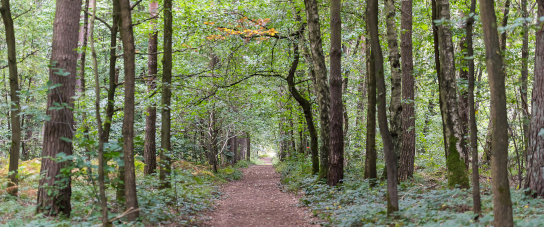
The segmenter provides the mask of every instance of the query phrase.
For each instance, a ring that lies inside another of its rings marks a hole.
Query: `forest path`
[[[266,165],[254,165],[243,170],[243,179],[231,182],[221,188],[222,198],[217,202],[215,211],[210,213],[211,219],[205,223],[205,226],[222,227],[265,226],[320,226],[318,225],[309,224],[310,216],[306,209],[297,206],[298,199],[293,193],[282,193],[278,187],[280,179],[280,174],[276,173],[270,158],[263,159]]]

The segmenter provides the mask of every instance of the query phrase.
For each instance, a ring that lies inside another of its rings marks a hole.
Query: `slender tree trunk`
[[[343,98],[343,121],[344,129],[343,127],[344,144],[345,142],[344,147],[349,149],[349,141],[348,137],[349,127],[349,118],[347,106],[347,100],[344,100]],[[349,80],[350,71],[348,71],[345,73],[345,77],[342,82],[342,88],[343,94],[346,94],[347,92]]]
[[[90,44],[92,56],[93,69],[95,82],[95,110],[97,125],[99,141],[98,148],[98,159],[99,163],[98,168],[99,198],[100,208],[101,206],[102,222],[102,226],[107,226],[109,222],[107,205],[107,201],[105,191],[104,166],[105,165],[104,154],[104,147],[103,130],[102,121],[100,113],[100,93],[99,74],[98,69],[97,56],[94,44],[94,24],[96,16],[96,5],[93,9],[93,16],[91,17],[89,30],[90,36]]]
[[[470,147],[472,154],[472,162],[473,204],[473,210],[475,214],[480,215],[481,211],[481,205],[479,181],[478,154],[478,141],[476,116],[474,91],[475,79],[475,69],[473,55],[474,57],[473,44],[473,28],[476,4],[476,0],[471,0],[470,13],[466,25],[466,38],[467,52],[466,56],[468,59],[468,96],[470,135]]]
[[[529,149],[529,122],[528,95],[528,68],[529,50],[528,46],[529,32],[528,23],[524,22],[522,27],[523,31],[522,46],[522,61],[520,83],[521,81],[520,92],[521,99],[522,105],[522,123],[524,143],[523,157],[527,157]],[[527,9],[527,0],[521,0],[522,16],[525,18],[529,17]]]
[[[80,30],[79,38],[81,42],[82,52],[79,57],[80,59],[80,64],[79,73],[78,77],[76,81],[76,91],[81,94],[80,100],[86,100],[86,86],[85,75],[86,55],[87,45],[89,34],[89,15],[88,15],[90,0],[85,0],[85,9],[83,18],[84,22]],[[83,136],[88,140],[89,136],[88,130],[89,131],[86,121],[86,111],[82,111],[80,126],[82,127]],[[89,163],[91,160],[91,154],[87,146],[85,152],[87,156]],[[96,4],[94,0],[92,2],[92,8],[95,9]],[[89,176],[92,176],[92,168],[89,168]]]
[[[402,68],[402,143],[399,173],[399,179],[403,181],[413,177],[415,156],[415,109],[414,104],[415,94],[415,83],[413,73],[413,62],[412,51],[413,47],[412,40],[412,1],[401,1],[401,46]]]
[[[440,24],[438,27],[440,51],[440,66],[441,68],[439,77],[441,104],[441,111],[444,128],[443,129],[445,137],[444,141],[446,149],[446,163],[448,171],[448,185],[453,188],[457,185],[462,188],[468,188],[469,185],[467,173],[461,155],[462,147],[464,143],[464,136],[461,127],[459,112],[459,108],[457,96],[457,85],[455,71],[454,52],[454,48],[452,40],[452,33],[448,24]],[[439,19],[441,20],[450,21],[449,0],[439,0],[437,4]]]
[[[544,28],[540,26],[536,33],[535,59],[534,72],[534,78],[532,96],[532,109],[529,128],[529,148],[527,156],[528,161],[527,166],[528,171],[527,174],[526,186],[530,189],[533,196],[544,196],[544,172],[541,167],[544,166],[544,144],[544,138],[541,133],[544,126]],[[544,0],[538,0],[538,9],[537,18],[544,17]]]
[[[170,184],[167,180],[171,171],[170,164],[171,160],[170,156],[171,142],[170,132],[171,128],[171,118],[170,114],[171,96],[172,59],[172,0],[167,0],[163,1],[164,7],[164,53],[162,61],[163,65],[163,72],[162,99],[161,104],[163,108],[161,118],[161,146],[162,150],[160,154],[160,172],[161,188],[170,188]]]
[[[383,143],[387,170],[387,212],[389,216],[394,212],[399,210],[398,202],[397,179],[397,164],[393,144],[392,137],[389,131],[386,112],[386,94],[383,61],[383,56],[379,40],[378,27],[378,0],[368,0],[367,3],[369,30],[371,38],[372,54],[374,56],[376,84],[378,91],[378,96],[377,100],[378,104],[378,120]]]
[[[247,144],[246,147],[247,145],[246,152],[246,161],[248,161],[248,163],[251,159],[250,160],[251,154],[251,150],[250,133],[248,132],[246,132],[246,140]]]
[[[152,174],[156,172],[157,165],[156,160],[156,126],[157,110],[154,105],[149,105],[147,109],[145,132],[144,156],[145,160],[144,174],[148,175]],[[157,62],[158,54],[157,56],[158,36],[158,32],[156,31],[151,34],[148,43],[148,51],[151,55],[148,56],[148,91],[152,92],[156,89],[156,85],[155,78],[157,74]],[[149,6],[150,16],[153,17],[157,16],[158,10],[158,1],[150,1]],[[157,20],[153,20],[152,23],[155,24]]]
[[[485,47],[486,51],[486,59],[487,71],[489,76],[491,96],[491,113],[494,118],[492,140],[492,158],[491,162],[493,197],[493,203],[494,225],[499,227],[504,226],[513,226],[512,204],[511,199],[507,168],[508,156],[508,125],[506,101],[505,76],[503,66],[503,61],[500,50],[498,33],[496,23],[496,18],[494,6],[494,0],[480,0],[480,8]]]
[[[342,122],[343,116],[342,112],[343,108],[342,97],[342,82],[341,59],[342,54],[341,39],[341,11],[342,5],[340,0],[331,0],[330,9],[331,44],[330,53],[330,104],[330,150],[329,159],[330,163],[327,181],[328,185],[335,186],[343,179],[344,175],[343,164],[344,160],[344,142],[342,126]]]
[[[19,90],[18,73],[17,67],[16,50],[15,33],[9,0],[1,0],[0,12],[2,16],[5,28],[6,41],[8,48],[8,60],[10,88],[11,106],[11,125],[13,126],[11,132],[12,136],[10,149],[9,172],[8,176],[9,180],[8,185],[9,190],[7,190],[10,195],[16,196],[18,191],[18,170],[19,154],[21,143],[21,131],[19,109],[19,98],[18,94]]]
[[[322,40],[320,28],[319,12],[317,2],[317,0],[305,0],[306,11],[309,34],[309,38],[311,49],[313,63],[313,67],[315,74],[315,84],[314,84],[318,101],[320,112],[319,114],[320,118],[321,151],[320,156],[320,168],[319,177],[324,178],[328,176],[329,164],[329,155],[330,149],[329,145],[330,141],[329,117],[330,95],[329,86],[327,82],[327,70],[325,62],[325,57],[322,48]]]
[[[402,95],[402,75],[399,50],[398,45],[398,33],[396,27],[396,17],[395,4],[394,0],[385,0],[385,8],[387,33],[389,57],[389,60],[391,68],[391,101],[389,106],[390,116],[390,131],[393,143],[393,147],[398,164],[402,145],[402,138],[403,134],[402,127],[402,101],[401,103]]]
[[[134,122],[135,100],[135,49],[132,22],[130,0],[118,0],[121,14],[121,35],[123,46],[123,53],[125,77],[125,89],[123,129],[123,141],[125,172],[124,182],[125,186],[125,194],[126,200],[125,204],[127,209],[138,209],[134,160]],[[126,215],[128,221],[135,221],[139,216],[139,210]]]
[[[377,172],[376,161],[377,157],[376,148],[376,83],[374,55],[372,53],[371,46],[367,45],[370,44],[372,39],[369,32],[368,33],[369,37],[367,39],[366,57],[367,71],[367,88],[368,92],[367,111],[366,138],[366,145],[365,166],[364,179],[371,179],[371,186],[373,186],[377,177]],[[367,22],[367,32],[370,28],[370,26]],[[368,16],[368,11],[366,13]]]
[[[299,104],[302,107],[307,124],[308,128],[310,132],[311,143],[310,148],[311,146],[312,172],[314,174],[318,174],[319,170],[318,143],[317,131],[314,124],[313,119],[313,115],[311,111],[311,103],[307,100],[300,94],[295,85],[294,78],[298,64],[299,60],[299,48],[298,44],[294,44],[294,59],[291,65],[287,79],[289,90],[293,97]],[[310,72],[313,73],[313,71]]]
[[[51,67],[49,73],[49,80],[53,84],[62,84],[62,86],[50,90],[47,95],[48,99],[46,113],[51,119],[44,124],[44,135],[41,168],[40,173],[43,177],[40,179],[37,197],[37,212],[52,216],[62,214],[69,217],[71,212],[71,177],[61,173],[61,170],[69,165],[69,161],[63,161],[59,162],[50,157],[56,157],[60,153],[67,155],[72,155],[73,149],[73,144],[60,138],[72,139],[75,131],[74,126],[74,117],[72,109],[74,105],[72,97],[75,95],[75,86],[78,54],[75,50],[78,44],[78,37],[79,23],[81,8],[81,0],[56,0],[56,9],[55,20],[53,24],[53,34],[51,58],[51,63],[55,67]],[[51,110],[55,103],[69,106],[59,110]],[[61,70],[69,75],[57,75]]]

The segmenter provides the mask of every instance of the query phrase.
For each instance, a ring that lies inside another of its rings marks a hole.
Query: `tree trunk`
[[[466,56],[468,59],[468,98],[470,134],[470,147],[472,154],[472,166],[473,208],[474,214],[480,215],[481,211],[481,205],[479,181],[478,141],[476,116],[474,91],[475,79],[475,69],[473,55],[474,57],[473,44],[473,28],[476,4],[476,0],[471,0],[470,12],[466,26],[466,38],[467,52]]]
[[[166,180],[170,174],[171,171],[170,162],[171,136],[170,138],[171,122],[170,110],[171,100],[171,90],[172,64],[172,0],[164,0],[164,53],[162,61],[163,65],[163,73],[162,98],[161,105],[163,108],[161,118],[161,146],[162,150],[160,154],[160,172],[161,188],[170,188],[170,183]]]
[[[542,128],[544,128],[544,28],[540,27],[536,33],[535,63],[534,70],[534,80],[533,84],[531,116],[529,130],[530,130],[529,137],[530,144],[527,156],[528,161],[527,170],[528,168],[526,184],[528,188],[530,188],[534,196],[544,196],[544,171],[541,166],[544,166],[544,144],[544,135],[542,135]],[[537,17],[539,18],[544,16],[544,0],[538,0],[538,12]]]
[[[383,61],[383,56],[380,44],[378,30],[378,0],[368,0],[367,3],[369,31],[371,37],[372,55],[374,56],[376,84],[378,91],[378,96],[377,100],[378,104],[378,121],[384,147],[385,158],[387,171],[387,214],[390,215],[394,212],[399,210],[398,202],[397,179],[397,164],[393,144],[392,137],[389,131],[386,112],[386,94]]]
[[[393,147],[398,164],[399,162],[400,154],[401,150],[403,133],[402,128],[402,105],[401,101],[402,95],[402,76],[398,43],[398,36],[395,17],[396,17],[395,5],[394,0],[385,0],[385,8],[387,33],[389,57],[389,60],[391,68],[391,101],[389,106],[390,116],[390,131],[393,143]]]
[[[499,42],[494,5],[494,0],[480,0],[480,8],[483,34],[486,52],[486,64],[489,77],[491,97],[491,113],[493,117],[492,152],[491,169],[492,173],[493,205],[494,222],[495,226],[513,226],[512,204],[511,199],[507,168],[508,156],[508,125],[506,101],[505,76]]]
[[[343,164],[344,160],[344,142],[342,124],[343,115],[342,112],[343,108],[342,97],[342,82],[341,59],[342,53],[341,40],[341,11],[342,5],[340,0],[331,0],[330,9],[331,44],[330,53],[330,126],[330,150],[329,159],[330,165],[327,180],[328,185],[335,186],[343,179],[344,175]]]
[[[156,172],[157,165],[156,160],[156,126],[157,110],[154,105],[147,106],[147,110],[144,141],[144,157],[145,161],[144,174],[148,175],[152,174]],[[151,55],[148,56],[148,92],[152,92],[156,89],[156,85],[155,78],[157,74],[157,61],[158,57],[157,53],[158,39],[158,32],[156,31],[151,34],[148,43],[148,51]],[[158,1],[150,1],[149,6],[150,16],[153,17],[157,16],[158,10]],[[152,23],[155,24],[157,20],[152,20]]]
[[[461,128],[464,136],[469,132],[469,110],[468,91],[463,88],[459,88],[459,112]],[[459,79],[463,81],[468,81],[469,73],[465,68],[467,61],[464,57],[467,55],[463,55],[463,56],[460,60],[459,65],[460,63],[459,72]],[[465,167],[468,171],[469,163],[469,145],[467,140],[465,139],[461,145],[461,154],[463,161],[464,159]],[[467,37],[461,37],[459,43],[459,47],[462,53],[467,53],[467,45],[466,41]],[[460,28],[466,30],[466,24],[462,24]],[[465,17],[465,13],[461,12],[461,17]]]
[[[459,108],[457,96],[457,85],[455,71],[454,48],[452,40],[452,33],[448,24],[440,24],[438,27],[439,43],[440,47],[439,51],[440,55],[440,75],[439,86],[442,118],[444,127],[443,129],[445,138],[444,138],[446,157],[446,162],[448,173],[447,175],[449,188],[458,186],[462,188],[468,188],[469,185],[467,173],[461,155],[462,147],[464,143],[464,136],[461,127],[459,112]],[[437,2],[438,14],[440,20],[450,21],[449,0],[440,0]]]
[[[19,95],[18,97],[19,88],[16,53],[15,33],[9,0],[1,0],[0,12],[2,16],[5,28],[6,41],[8,48],[8,60],[10,87],[10,96],[12,105],[11,108],[11,125],[13,126],[11,132],[12,136],[10,149],[9,172],[8,176],[9,180],[7,187],[8,187],[8,193],[13,196],[16,196],[18,191],[17,187],[18,185],[18,170],[19,154],[21,143],[21,131],[19,109]]]
[[[367,73],[367,88],[368,92],[367,111],[366,138],[366,145],[365,166],[364,179],[372,179],[371,186],[374,186],[374,181],[377,177],[377,172],[376,161],[377,157],[376,150],[376,83],[374,55],[373,56],[370,44],[372,39],[369,32],[367,32],[369,37],[367,39],[366,57]],[[370,29],[370,25],[367,22],[367,31]],[[368,11],[366,13],[368,16]]]
[[[313,120],[313,115],[311,111],[311,103],[307,100],[300,94],[295,85],[294,78],[298,64],[299,60],[299,46],[295,42],[294,49],[294,59],[291,65],[287,79],[289,90],[293,97],[299,104],[302,107],[307,124],[310,133],[311,143],[310,148],[311,146],[312,170],[312,174],[318,174],[319,170],[318,144],[318,138],[316,129]],[[313,71],[310,72],[313,73]]]
[[[126,203],[125,201],[126,209],[138,209],[138,203],[137,198],[134,159],[134,122],[135,100],[135,49],[132,22],[130,0],[118,0],[121,14],[121,35],[123,46],[123,54],[125,77],[125,95],[124,104],[123,135],[124,163],[125,176],[124,178]],[[135,221],[139,216],[139,211],[135,211],[127,215],[127,221]]]
[[[246,147],[247,147],[246,152],[246,161],[250,162],[251,161],[250,156],[251,158],[251,150],[250,133],[248,132],[246,132],[246,144],[247,142]]]
[[[329,85],[327,83],[327,70],[325,62],[325,57],[322,48],[322,40],[320,28],[319,12],[317,2],[317,0],[305,0],[306,11],[309,34],[309,39],[311,48],[313,68],[315,73],[315,88],[319,106],[321,144],[320,167],[319,177],[324,178],[328,176],[329,165],[330,139],[329,123],[330,121],[329,117],[330,97]]]
[[[414,104],[415,94],[415,83],[413,73],[413,56],[412,51],[413,47],[412,40],[412,1],[401,1],[401,46],[402,68],[402,139],[401,154],[399,172],[399,180],[403,181],[413,177],[415,156],[415,109]]]
[[[521,81],[520,89],[520,93],[522,105],[522,123],[524,143],[523,157],[527,156],[529,149],[529,125],[530,117],[529,119],[528,98],[528,66],[529,50],[528,46],[529,32],[528,23],[524,22],[522,27],[523,31],[522,46],[522,61],[520,83]],[[522,16],[525,18],[529,17],[527,9],[527,0],[521,0]]]
[[[50,120],[45,122],[44,127],[44,134],[41,168],[40,173],[43,177],[40,179],[37,197],[37,212],[52,216],[62,214],[69,218],[71,211],[71,177],[61,173],[61,169],[68,167],[70,165],[69,161],[55,161],[54,157],[61,153],[65,155],[72,155],[73,149],[73,144],[60,138],[72,139],[75,131],[74,126],[74,117],[72,109],[74,105],[72,97],[75,95],[75,85],[78,53],[75,50],[78,44],[78,39],[79,21],[81,9],[81,0],[56,0],[56,9],[55,20],[53,24],[53,34],[51,58],[51,64],[55,65],[49,69],[49,79],[52,85],[59,84],[63,85],[50,90],[47,95],[47,109],[46,114],[50,116]],[[51,110],[55,103],[67,106],[59,110]],[[57,75],[61,72],[69,75]]]
[[[343,123],[344,127],[343,130],[344,144],[344,148],[349,150],[349,140],[348,136],[349,128],[349,118],[347,106],[347,100],[343,99]],[[347,92],[349,80],[350,71],[349,70],[345,73],[345,77],[342,82],[342,88],[343,94],[346,94]],[[347,159],[344,160],[347,161]]]

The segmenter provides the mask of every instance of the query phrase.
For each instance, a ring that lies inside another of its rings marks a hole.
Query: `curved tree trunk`
[[[413,177],[415,156],[415,109],[414,105],[415,93],[413,70],[413,62],[412,51],[413,47],[412,42],[412,1],[402,1],[401,6],[401,46],[402,68],[402,138],[401,155],[399,163],[399,180],[403,181]]]
[[[126,200],[125,204],[127,209],[138,209],[137,193],[136,188],[136,181],[134,159],[134,122],[135,100],[135,49],[132,22],[130,0],[119,0],[119,3],[121,15],[121,34],[124,54],[123,52],[125,79],[125,89],[123,129],[123,141],[125,172],[124,182],[125,186],[125,194]],[[135,221],[139,216],[139,211],[135,211],[127,215],[127,221]]]
[[[6,41],[8,48],[8,62],[10,86],[10,96],[12,105],[11,108],[11,116],[10,114],[12,128],[11,132],[12,136],[11,141],[9,167],[9,172],[8,176],[9,180],[7,187],[8,187],[8,193],[13,196],[16,196],[18,191],[17,187],[18,185],[18,170],[19,154],[21,143],[21,130],[19,110],[19,95],[18,97],[19,88],[16,53],[15,33],[9,0],[1,0],[0,12],[2,16],[5,28]]]
[[[330,95],[329,86],[327,82],[327,70],[325,62],[325,57],[322,48],[322,40],[320,28],[319,12],[317,2],[316,0],[305,0],[306,11],[309,34],[309,38],[311,49],[313,63],[313,67],[315,74],[315,85],[314,83],[320,111],[319,115],[320,117],[320,127],[321,143],[322,143],[320,151],[320,167],[319,178],[325,178],[328,176],[329,164],[329,155],[330,149],[329,145],[330,141],[329,117]]]
[[[468,178],[464,163],[461,156],[462,147],[464,143],[464,136],[461,127],[459,112],[459,108],[457,96],[457,85],[455,71],[454,52],[454,48],[452,40],[452,33],[448,24],[440,24],[438,27],[440,62],[441,71],[439,77],[441,109],[443,123],[445,127],[443,129],[445,138],[444,139],[446,155],[446,163],[448,171],[447,177],[449,187],[454,187],[458,186],[462,188],[469,188],[469,183]],[[440,20],[450,21],[450,9],[448,0],[440,0],[437,2],[438,14]]]
[[[494,6],[494,0],[480,0],[480,8],[483,34],[486,52],[486,64],[489,77],[491,96],[491,114],[494,118],[493,121],[491,169],[492,173],[493,204],[494,226],[514,226],[513,220],[512,207],[507,167],[508,157],[508,121],[506,105],[505,73],[503,66],[503,57],[501,53],[497,28],[496,23],[496,18]]]
[[[61,214],[65,215],[69,218],[71,211],[71,177],[61,173],[61,169],[69,165],[68,161],[58,162],[48,157],[55,157],[62,152],[65,155],[72,155],[73,149],[73,144],[60,138],[62,137],[72,140],[75,131],[74,127],[74,115],[72,109],[74,105],[72,97],[75,95],[75,86],[78,54],[75,50],[78,44],[79,23],[81,8],[81,0],[57,0],[55,19],[53,26],[53,34],[51,58],[51,64],[56,65],[50,68],[49,75],[49,80],[53,84],[62,84],[63,86],[51,89],[48,94],[47,109],[46,113],[51,119],[44,124],[44,138],[40,173],[43,177],[40,179],[37,197],[37,212],[47,215],[55,216]],[[55,103],[71,107],[58,110],[51,110]],[[63,73],[70,73],[67,75],[58,75],[61,68]]]
[[[157,110],[155,106],[151,105],[147,107],[147,110],[144,141],[144,157],[145,161],[144,174],[148,175],[152,174],[156,172],[157,165],[156,160],[156,126]],[[158,32],[156,31],[151,34],[148,43],[148,53],[151,53],[148,57],[148,92],[152,92],[156,89],[156,85],[155,78],[157,74],[157,62],[158,54],[157,56],[158,36]],[[149,6],[150,16],[152,17],[157,16],[158,8],[158,1],[150,1]],[[151,22],[155,25],[155,19]]]
[[[378,0],[367,0],[368,19],[370,36],[371,36],[372,55],[374,56],[375,66],[375,71],[376,83],[378,91],[378,120],[383,143],[386,162],[387,174],[387,212],[389,216],[394,212],[399,210],[398,202],[397,179],[397,164],[391,135],[389,131],[386,112],[386,94],[383,61],[383,56],[379,40],[378,25]]]

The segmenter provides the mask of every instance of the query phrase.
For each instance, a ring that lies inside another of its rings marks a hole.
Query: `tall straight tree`
[[[481,203],[479,182],[478,143],[475,102],[474,92],[475,80],[475,74],[473,42],[473,28],[476,4],[476,0],[471,0],[470,11],[466,24],[466,39],[467,51],[466,56],[468,60],[468,98],[469,114],[470,136],[470,147],[472,154],[472,164],[473,208],[474,213],[479,215],[481,212]]]
[[[529,49],[528,44],[529,36],[529,32],[528,21],[524,21],[522,28],[523,29],[522,48],[521,53],[522,57],[522,61],[520,82],[520,93],[522,105],[523,126],[524,144],[524,156],[528,155],[529,145],[529,120],[528,97],[528,69]],[[529,17],[527,9],[527,0],[521,0],[522,16],[525,18]]]
[[[385,0],[385,7],[387,34],[389,57],[389,61],[391,69],[391,101],[389,106],[390,116],[390,131],[393,143],[393,146],[398,164],[402,143],[402,136],[403,134],[401,116],[402,118],[402,76],[398,43],[398,35],[396,21],[396,13],[394,0]]]
[[[11,13],[10,2],[9,0],[1,0],[0,12],[2,16],[5,28],[5,35],[8,48],[8,56],[9,78],[10,82],[11,114],[10,116],[12,128],[11,132],[12,136],[11,141],[9,167],[9,172],[8,176],[9,180],[8,185],[8,193],[16,197],[18,190],[17,188],[18,184],[18,172],[19,152],[21,144],[21,131],[19,109],[19,87],[17,67],[16,50],[15,33],[13,21]]]
[[[386,110],[386,94],[383,61],[384,61],[379,39],[378,26],[378,0],[367,0],[368,19],[370,36],[372,49],[372,53],[374,57],[376,83],[378,91],[378,95],[377,99],[378,105],[378,119],[380,131],[382,138],[384,149],[387,172],[387,210],[388,216],[399,209],[398,203],[397,178],[397,164],[393,146],[392,138],[388,126]]]
[[[329,145],[330,139],[329,118],[330,96],[329,86],[327,82],[327,70],[325,62],[325,56],[322,47],[322,40],[320,28],[319,12],[318,7],[317,0],[304,0],[305,4],[309,34],[310,48],[312,55],[313,68],[315,75],[315,88],[319,106],[321,144],[320,155],[320,168],[319,177],[324,178],[328,176],[329,164]]]
[[[341,33],[342,29],[341,24],[341,11],[342,5],[341,0],[331,0],[330,9],[331,44],[330,51],[330,95],[330,111],[330,152],[329,159],[330,163],[327,181],[328,185],[332,186],[336,186],[343,178],[344,151],[343,120],[342,83],[342,72],[341,68],[342,46],[342,40]]]
[[[160,170],[160,178],[161,184],[160,188],[170,188],[170,184],[167,179],[170,174],[170,158],[169,154],[171,147],[171,140],[170,136],[171,122],[170,110],[171,98],[171,93],[172,63],[172,0],[164,0],[164,53],[162,61],[163,65],[162,98],[161,105],[162,109],[161,118],[161,145],[160,162],[159,166]]]
[[[157,165],[156,162],[156,128],[157,110],[154,105],[148,105],[147,110],[145,131],[145,135],[144,154],[145,161],[144,174],[149,175],[155,173]],[[148,42],[148,53],[150,54],[148,57],[148,76],[147,80],[148,86],[148,91],[151,92],[156,89],[156,84],[155,79],[157,75],[157,61],[158,57],[157,53],[158,39],[158,32],[154,31],[150,36]],[[151,17],[156,17],[158,12],[158,1],[154,0],[149,2],[149,11]],[[152,20],[152,23],[155,24],[156,20]]]
[[[459,114],[460,118],[461,130],[465,136],[469,131],[469,109],[468,90],[463,88],[459,89]],[[459,44],[460,53],[465,56],[459,60],[460,67],[459,68],[459,79],[467,82],[469,77],[467,67],[468,63],[466,58],[467,49],[468,49],[466,41],[467,37],[460,37]],[[467,140],[463,140],[462,149],[460,152],[462,159],[464,160],[465,166],[468,170],[469,164],[469,149],[470,147]],[[466,24],[461,24],[460,28],[466,30]],[[461,18],[466,16],[464,12],[461,12],[460,14]]]
[[[514,225],[513,221],[512,206],[508,176],[508,172],[506,167],[508,162],[508,119],[506,105],[506,100],[505,77],[503,65],[503,57],[501,53],[495,15],[494,0],[480,0],[480,9],[486,54],[486,63],[490,86],[491,98],[491,114],[493,117],[492,150],[491,161],[493,200],[494,225],[499,227],[504,226],[508,227]]]
[[[450,9],[448,0],[438,0],[437,4],[438,12],[438,18],[440,21],[438,27],[439,48],[440,60],[439,89],[441,105],[440,105],[442,116],[446,158],[448,185],[451,187],[459,186],[463,188],[468,188],[469,184],[464,162],[460,155],[462,149],[464,137],[460,122],[458,101],[457,96],[457,86],[455,70],[454,48],[452,38],[452,32],[449,24],[450,20]]]
[[[68,161],[58,161],[54,159],[59,154],[72,155],[73,149],[73,145],[70,141],[74,135],[74,115],[72,110],[74,106],[72,98],[75,94],[75,86],[78,55],[76,51],[78,43],[79,23],[81,8],[81,0],[57,0],[55,19],[53,25],[53,36],[51,52],[51,67],[49,71],[49,80],[52,85],[60,84],[61,86],[49,90],[47,96],[47,109],[46,113],[51,119],[44,124],[44,133],[42,157],[40,173],[42,177],[39,182],[39,186],[37,196],[37,212],[47,215],[55,216],[61,214],[69,217],[71,212],[71,177],[61,173],[61,170],[69,165]],[[55,104],[65,107],[61,109],[51,109]]]
[[[401,2],[401,44],[402,69],[402,143],[399,173],[399,180],[405,180],[413,177],[415,156],[415,112],[414,101],[415,97],[414,92],[413,61],[413,55],[412,51],[413,47],[412,40],[412,0],[410,0]]]
[[[371,46],[371,37],[367,38],[366,50],[365,55],[366,55],[366,59],[367,89],[367,100],[367,113],[366,136],[366,141],[365,148],[366,152],[365,159],[365,166],[364,179],[377,179],[377,171],[376,162],[377,158],[376,149],[376,85],[375,68],[374,57],[372,53]],[[367,22],[367,32],[370,37],[369,29],[369,25]],[[372,187],[374,184],[374,180],[371,183]],[[368,10],[366,10],[366,14],[368,15]]]
[[[125,205],[127,209],[138,209],[138,205],[136,187],[134,156],[134,121],[135,99],[135,49],[132,22],[130,0],[118,0],[121,14],[121,35],[123,46],[123,53],[125,77],[125,91],[123,129],[122,128],[123,138],[124,159],[125,175],[124,179],[125,191]],[[139,211],[135,210],[127,215],[127,221],[135,221],[139,216]]]
[[[532,110],[530,122],[530,126],[529,141],[530,141],[529,150],[527,155],[528,163],[527,181],[526,185],[531,189],[534,196],[544,196],[544,173],[541,168],[544,164],[544,149],[540,149],[544,146],[544,138],[542,135],[542,128],[544,128],[544,28],[541,24],[536,33],[535,63],[534,68],[534,78],[532,96]],[[537,18],[544,17],[544,0],[537,0],[538,6]]]

